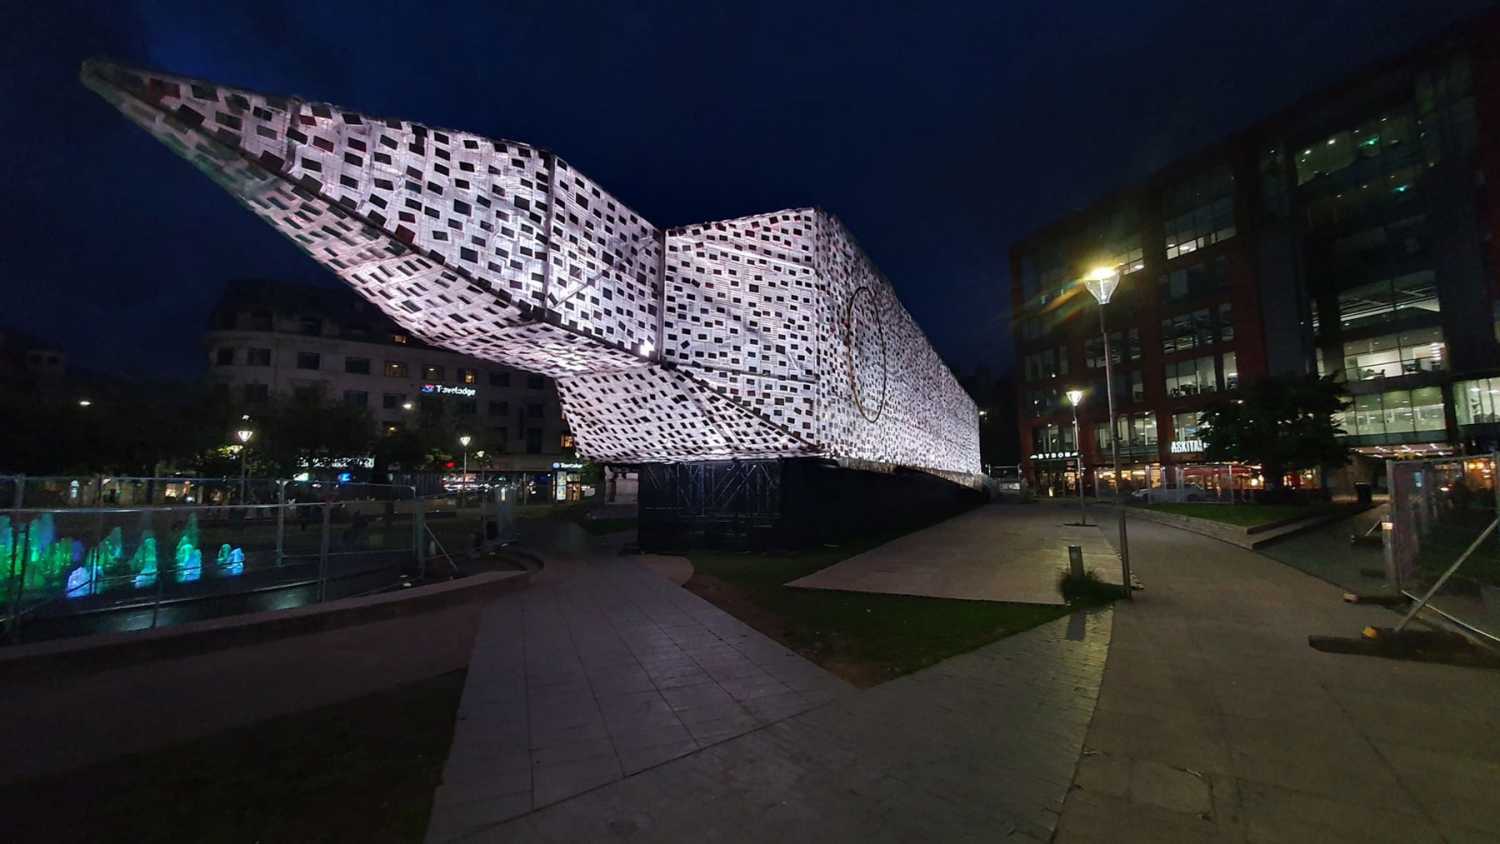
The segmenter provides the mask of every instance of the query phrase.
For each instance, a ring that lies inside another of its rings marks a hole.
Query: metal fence
[[[41,500],[61,489],[71,503],[64,506],[29,506],[0,509],[0,616],[6,643],[88,633],[134,630],[241,612],[280,609],[396,587],[404,576],[420,578],[425,574],[426,525],[424,504],[410,487],[264,480],[254,482],[269,503],[224,503],[211,484],[193,481],[204,493],[187,493],[180,505],[98,506],[101,491],[119,488],[150,502],[163,493],[158,484],[133,484],[150,479],[97,479],[91,486],[82,479],[26,478],[8,491]]]
[[[1500,532],[1496,531],[1497,503],[1496,454],[1421,460],[1389,461],[1387,467],[1390,490],[1390,513],[1382,525],[1385,581],[1389,589],[1404,594],[1455,622],[1485,635],[1500,639]]]

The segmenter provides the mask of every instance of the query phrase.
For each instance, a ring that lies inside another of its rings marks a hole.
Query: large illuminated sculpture
[[[952,476],[979,472],[977,411],[895,295],[838,220],[816,208],[660,230],[552,153],[522,144],[363,115],[328,104],[271,96],[99,62],[87,62],[81,72],[86,84],[201,170],[415,335],[432,344],[554,377],[580,453],[607,463],[666,463],[755,458],[824,457],[858,465],[916,467]]]

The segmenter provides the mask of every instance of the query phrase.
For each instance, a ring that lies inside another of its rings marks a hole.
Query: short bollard
[[[1070,566],[1070,576],[1074,579],[1082,579],[1084,576],[1084,567],[1082,547],[1079,545],[1069,545],[1068,547]]]

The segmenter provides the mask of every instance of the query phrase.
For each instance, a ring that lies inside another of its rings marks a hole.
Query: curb
[[[0,651],[0,681],[14,681],[46,676],[50,681],[69,673],[105,670],[158,659],[192,655],[451,608],[489,598],[526,586],[534,573],[515,574],[488,572],[454,580],[374,595],[341,599],[297,608],[239,615],[141,631],[103,634],[20,645]]]

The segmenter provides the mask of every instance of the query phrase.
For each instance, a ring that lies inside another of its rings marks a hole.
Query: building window
[[[1344,343],[1342,364],[1347,381],[1361,381],[1446,370],[1444,341],[1441,327],[1433,326],[1394,334],[1390,334]],[[1319,375],[1329,374],[1321,353],[1319,357]]]
[[[388,410],[402,409],[402,406],[405,402],[405,396],[401,394],[384,393],[382,397],[382,408]]]
[[[1164,367],[1166,375],[1165,382],[1167,396],[1175,398],[1215,392],[1217,388],[1214,360],[1212,355],[1188,360],[1166,363]]]
[[[1232,351],[1222,354],[1222,364],[1224,387],[1225,390],[1235,390],[1238,386],[1237,357],[1235,352]]]
[[[509,387],[511,384],[511,376],[510,372],[494,371],[489,372],[489,384],[493,387]]]
[[[309,370],[316,370],[320,369],[320,354],[316,352],[297,352],[296,365],[298,369]]]
[[[403,362],[387,360],[384,366],[384,373],[387,377],[408,378],[408,372],[407,365]]]
[[[456,402],[456,412],[460,415],[473,415],[477,414],[477,400],[473,399],[462,399]]]
[[[369,399],[369,394],[365,391],[359,391],[349,390],[344,392],[344,398],[345,404],[352,407],[363,408],[368,407]]]
[[[1111,364],[1119,365],[1126,360],[1135,361],[1141,357],[1141,347],[1139,330],[1132,328],[1128,332],[1114,331],[1109,335]],[[1091,337],[1086,340],[1085,347],[1086,366],[1090,368],[1101,368],[1105,367],[1104,356],[1104,343],[1102,337]]]
[[[252,384],[244,384],[244,395],[245,401],[249,404],[262,404],[269,401],[269,385],[265,384]]]
[[[1235,336],[1234,329],[1232,303],[1223,303],[1218,306],[1217,318],[1218,338],[1220,342],[1232,342]]]
[[[322,336],[322,320],[315,317],[304,317],[299,320],[299,333],[309,336]]]
[[[358,374],[367,375],[370,373],[371,363],[370,359],[364,358],[346,357],[345,362],[345,372],[351,374]]]
[[[445,377],[445,372],[444,367],[437,365],[425,365],[422,371],[424,380],[430,382],[442,382]]]
[[[1058,387],[1045,387],[1026,390],[1026,401],[1030,416],[1034,418],[1052,415],[1061,410],[1060,398],[1061,394]]]
[[[1208,263],[1197,263],[1187,267],[1177,268],[1160,276],[1158,282],[1162,301],[1172,303],[1214,295],[1226,286],[1227,270],[1227,258],[1220,256]]]
[[[215,359],[216,366],[228,366],[233,365],[235,356],[235,349],[232,347],[217,348]]]
[[[544,406],[539,403],[529,403],[526,408],[528,418],[542,418],[544,414]]]
[[[539,428],[528,428],[526,431],[526,453],[531,454],[538,454],[542,452],[542,430]]]
[[[396,344],[405,345],[408,343],[408,335],[401,333],[393,333],[391,336],[391,341]]]
[[[564,431],[560,436],[560,447],[565,450],[573,450],[576,446],[576,440],[574,434]]]
[[[1216,309],[1203,308],[1194,311],[1170,317],[1161,321],[1162,349],[1164,354],[1190,350],[1215,343],[1220,338],[1233,339],[1232,326],[1226,333],[1218,319],[1232,319],[1228,308]]]
[[[509,412],[509,405],[508,401],[492,401],[488,402],[488,415],[495,416],[506,416]]]
[[[1230,167],[1221,164],[1168,189],[1164,197],[1165,257],[1170,260],[1196,251],[1234,236],[1236,232],[1233,209],[1234,178]]]
[[[527,387],[530,389],[544,389],[546,386],[546,377],[541,375],[531,374],[527,378]]]
[[[494,435],[493,440],[494,446],[499,450],[506,450],[509,438],[507,426],[496,426],[491,429]]]
[[[1120,445],[1121,449],[1154,447],[1157,443],[1157,427],[1154,413],[1144,412],[1135,414],[1122,414],[1116,417],[1116,427],[1120,435]],[[1094,434],[1096,445],[1101,452],[1112,448],[1109,426],[1106,422],[1094,426]]]
[[[457,373],[458,381],[463,384],[473,385],[478,383],[478,379],[477,370],[470,368],[458,368]]]
[[[1026,381],[1033,381],[1054,378],[1068,373],[1067,347],[1056,347],[1025,355],[1023,368]]]
[[[1444,407],[1441,388],[1436,386],[1355,396],[1352,408],[1335,415],[1335,421],[1342,425],[1346,435],[1363,437],[1376,436],[1393,437],[1398,441],[1402,438],[1425,432],[1442,432],[1446,430]],[[1467,417],[1472,419],[1472,406],[1465,408],[1461,405],[1456,409],[1460,424],[1472,424],[1463,421]],[[1467,389],[1466,384],[1458,384],[1455,389]],[[1476,394],[1465,392],[1470,398]]]
[[[249,348],[247,351],[247,364],[251,366],[271,366],[271,350],[268,348]]]
[[[1066,425],[1048,424],[1039,425],[1032,429],[1033,447],[1033,454],[1046,454],[1073,453],[1077,451],[1073,439],[1073,430],[1071,424]]]
[[[1455,383],[1453,387],[1457,422],[1461,425],[1490,424],[1500,422],[1500,378],[1487,378]]]
[[[1439,299],[1433,272],[1428,269],[1399,277],[1356,286],[1337,292],[1339,323],[1346,331],[1408,318],[1431,320],[1440,310]]]
[[[1201,430],[1200,415],[1197,411],[1173,414],[1173,438],[1175,442],[1196,441],[1201,439]]]
[[[310,404],[319,402],[322,395],[322,390],[320,386],[315,385],[294,386],[293,391],[294,398],[297,402]]]

